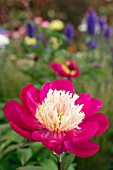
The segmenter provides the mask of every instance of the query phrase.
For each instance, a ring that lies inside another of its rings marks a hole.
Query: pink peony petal
[[[67,150],[65,147],[64,143],[63,142],[55,146],[52,150],[58,155],[59,155],[63,152],[66,152]]]
[[[51,69],[57,73],[57,76],[62,77],[68,77],[68,75],[62,68],[62,64],[56,62],[52,62],[54,63],[51,63],[50,68],[51,66]]]
[[[102,101],[98,99],[94,98],[91,98],[90,94],[79,94],[79,97],[75,103],[76,104],[84,104],[82,111],[85,113],[85,118],[86,118],[97,113],[101,108],[102,106]]]
[[[62,65],[58,63],[54,62],[53,61],[50,65],[50,67],[53,71],[57,72],[61,71],[61,69]]]
[[[65,134],[64,132],[60,132],[60,133],[57,131],[51,131],[46,128],[47,127],[41,127],[43,128],[39,128],[38,127],[37,132],[43,139],[44,137],[44,140],[48,139],[51,140],[49,139],[58,140],[62,140],[64,138]]]
[[[24,123],[22,122],[21,115],[18,113],[16,108],[21,105],[15,100],[12,100],[10,101],[9,102],[5,104],[4,109],[4,114],[8,120],[13,122],[19,126],[24,126]]]
[[[63,90],[67,92],[69,91],[70,93],[74,93],[74,84],[70,81],[66,79],[62,79],[64,80],[56,80],[50,83],[50,87],[54,90],[56,89],[57,90]]]
[[[50,88],[49,87],[50,83],[48,82],[46,83],[42,86],[42,87],[40,91],[40,100],[41,104],[43,101],[47,96],[47,94]]]
[[[96,134],[98,136],[105,132],[108,128],[109,127],[109,123],[110,123],[108,118],[106,117],[108,116],[106,116],[101,113],[100,113],[96,115],[96,119],[98,120],[99,124],[99,128]]]
[[[40,102],[42,102],[46,97],[49,90],[49,89],[56,90],[54,89],[59,90],[65,90],[66,92],[70,91],[70,93],[74,93],[74,84],[70,81],[66,79],[62,79],[64,80],[56,80],[49,83],[50,82],[45,83],[42,87],[40,91]]]
[[[96,121],[92,120],[93,121],[85,121],[84,123],[84,121],[78,126],[82,129],[75,129],[68,132],[67,133],[66,137],[64,138],[68,140],[69,139],[71,139],[71,141],[76,142],[84,142],[90,140],[94,135],[95,137],[96,132],[98,131],[99,125],[98,121],[94,120]]]
[[[30,111],[26,109],[20,105],[17,101],[13,100],[9,101],[4,107],[4,113],[8,120],[11,121],[18,126],[24,128],[32,130],[34,129],[34,130],[38,128],[39,127],[40,127],[39,123],[38,122],[34,116],[31,116],[33,115],[29,112]]]
[[[32,138],[32,131],[28,130],[26,130],[22,129],[12,122],[10,122],[10,125],[13,130],[17,133],[25,138],[28,138],[26,139],[34,141]]]
[[[21,89],[20,95],[20,99],[22,103],[23,106],[24,104],[24,107],[27,103],[26,95],[29,88],[34,87],[32,84],[27,84],[26,86]]]
[[[94,120],[98,121],[99,125],[98,131],[97,131],[95,135],[98,136],[105,132],[108,128],[109,126],[109,119],[107,118],[108,117],[101,113],[94,115],[90,117],[89,117],[87,121],[90,121]]]
[[[32,88],[29,88],[26,95],[27,101],[27,105],[32,114],[35,115],[37,106],[38,106],[39,101],[40,103],[39,96],[39,91],[34,87],[30,87]]]
[[[66,142],[65,145],[65,146],[69,152],[73,153],[74,154],[79,157],[83,158],[88,157],[93,155],[97,152],[99,151],[99,145],[93,142],[89,141],[85,142],[81,142],[77,143],[76,142],[74,143],[70,142]]]
[[[39,141],[43,143],[43,145],[47,147],[49,150],[53,150],[55,153],[59,155],[60,154],[65,151],[66,151],[65,147],[63,143],[63,135],[62,133],[59,137],[58,135],[59,135],[58,133],[53,131],[53,132],[50,131],[46,129],[41,129],[37,131],[35,131],[33,132],[32,137],[35,141]]]

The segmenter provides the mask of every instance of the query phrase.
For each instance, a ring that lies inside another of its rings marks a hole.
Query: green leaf
[[[1,153],[0,157],[3,157],[4,155],[9,153],[10,152],[11,152],[16,149],[19,148],[20,145],[19,144],[15,144],[13,145],[9,145],[6,149],[2,150],[1,149]]]
[[[56,170],[57,170],[57,166],[55,162],[51,159],[47,159],[41,162],[41,166],[42,166],[44,170],[53,170],[51,169]]]
[[[76,170],[76,163],[74,163],[70,165],[68,169],[69,170]]]
[[[44,169],[38,166],[29,166],[31,165],[23,167],[16,168],[16,170],[42,170]]]
[[[38,152],[40,149],[44,147],[41,142],[37,142],[35,143],[36,142],[30,144],[31,151],[32,149],[33,154]]]
[[[19,149],[17,152],[17,155],[19,159],[20,160],[22,165],[25,165],[32,156],[32,152],[30,148],[21,148],[23,149]]]
[[[66,154],[62,157],[61,167],[61,170],[68,170],[69,167],[73,161],[75,157],[76,156],[70,153]]]

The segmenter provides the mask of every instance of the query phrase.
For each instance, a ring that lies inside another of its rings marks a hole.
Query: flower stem
[[[58,170],[61,170],[61,157],[60,156],[56,157],[58,158]]]

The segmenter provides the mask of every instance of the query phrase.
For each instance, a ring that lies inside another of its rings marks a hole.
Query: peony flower
[[[102,106],[102,101],[96,98],[91,98],[90,94],[81,94],[77,95],[74,91],[74,85],[68,80],[54,80],[56,81],[46,83],[42,86],[41,90],[37,90],[31,83],[27,85],[21,90],[20,95],[21,104],[16,101],[17,100],[12,100],[5,104],[4,109],[4,113],[9,122],[12,129],[23,137],[35,142],[40,142],[50,150],[54,151],[58,156],[63,152],[69,151],[79,157],[87,157],[91,156],[96,153],[99,149],[99,145],[91,141],[92,137],[101,135],[108,128],[109,122],[107,117],[101,113],[97,113]]]
[[[66,60],[64,64],[63,64],[56,62],[52,62],[50,66],[52,70],[56,72],[58,74],[56,75],[62,77],[73,78],[78,77],[81,73],[81,72],[76,62],[72,60],[67,60],[67,62]]]

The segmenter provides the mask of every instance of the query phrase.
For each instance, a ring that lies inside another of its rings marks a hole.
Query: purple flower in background
[[[89,49],[95,49],[99,46],[98,45],[96,41],[97,40],[90,40],[92,39],[89,40],[86,42]]]
[[[101,69],[102,66],[100,65],[102,64],[94,63],[93,66],[94,68]]]
[[[0,34],[4,34],[5,36],[6,30],[2,28],[1,28],[0,29]]]
[[[43,32],[40,32],[37,37],[37,39],[41,41],[45,48],[47,46],[48,40],[46,36]]]
[[[95,12],[95,10],[94,12],[91,8],[87,13],[86,20],[87,26],[87,30],[88,34],[93,35],[97,34],[96,33],[97,17],[97,16]]]
[[[98,24],[99,22],[100,29],[103,33],[104,28],[106,24],[106,17],[105,16],[101,16],[99,19]]]
[[[29,37],[34,37],[35,35],[36,28],[35,25],[31,24],[32,23],[27,23],[26,26],[26,32]]]
[[[75,30],[73,25],[69,23],[70,24],[66,24],[64,32],[67,38],[69,39],[73,39],[75,35]]]
[[[106,39],[109,39],[110,38],[112,34],[112,30],[111,26],[110,26],[106,24],[104,27],[103,34]]]

